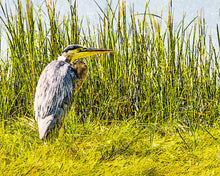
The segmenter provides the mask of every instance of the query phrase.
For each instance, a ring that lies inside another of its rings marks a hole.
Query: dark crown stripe
[[[71,50],[74,50],[78,48],[82,48],[84,46],[78,45],[70,45],[66,47],[63,52],[67,52]]]

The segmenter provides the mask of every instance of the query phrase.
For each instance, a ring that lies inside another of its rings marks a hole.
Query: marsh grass
[[[79,43],[91,46],[105,48],[111,48],[116,52],[108,56],[87,59],[90,69],[90,74],[82,90],[78,92],[75,101],[78,119],[107,119],[111,120],[137,118],[144,122],[163,122],[176,120],[199,121],[210,123],[216,122],[218,115],[218,103],[219,95],[218,84],[219,79],[218,50],[210,43],[206,45],[205,21],[202,16],[195,18],[185,26],[183,18],[179,25],[175,28],[173,23],[172,6],[169,6],[169,13],[168,18],[149,15],[147,4],[144,15],[138,16],[131,8],[128,16],[125,1],[119,1],[115,10],[108,3],[106,11],[101,10],[99,25],[94,27],[88,23],[88,32],[81,35],[82,27],[77,15],[77,1],[70,2],[70,14],[62,19],[55,13],[55,2],[46,3],[46,12],[42,13],[41,8],[37,9],[39,15],[34,17],[34,9],[31,1],[27,1],[24,8],[19,0],[16,5],[16,12],[13,17],[12,12],[1,3],[1,9],[4,15],[1,19],[7,35],[10,53],[1,66],[2,89],[1,97],[7,98],[7,102],[14,105],[9,111],[5,111],[8,107],[3,103],[2,113],[9,112],[0,118],[6,119],[10,116],[33,116],[33,99],[38,78],[43,68],[52,60],[57,57],[64,47],[71,43]],[[162,33],[162,20],[166,23],[167,29]],[[10,89],[10,96],[4,96],[4,92]],[[48,18],[49,22],[45,22],[42,18]],[[128,23],[127,17],[131,19]]]
[[[121,172],[125,174],[162,175],[171,174],[191,174],[200,173],[214,175],[218,172],[219,148],[219,65],[219,46],[213,46],[211,35],[207,41],[205,21],[202,13],[197,17],[193,18],[189,24],[185,24],[184,15],[177,26],[173,21],[172,4],[168,4],[169,12],[167,17],[151,14],[147,2],[144,14],[136,14],[132,8],[126,9],[125,1],[118,1],[118,6],[114,9],[107,0],[107,5],[105,9],[100,8],[99,23],[93,27],[88,21],[87,30],[83,30],[82,23],[77,14],[77,1],[68,1],[70,8],[69,14],[61,19],[55,9],[55,1],[45,1],[46,8],[44,12],[41,7],[35,9],[31,1],[26,0],[24,5],[18,0],[15,4],[15,14],[5,5],[0,2],[2,27],[5,31],[9,47],[7,55],[0,62],[0,90],[1,152],[1,159],[3,164],[0,169],[3,174],[9,170],[8,175],[15,174],[19,175],[72,173],[82,175],[117,174]],[[36,85],[41,72],[48,63],[56,58],[65,46],[74,43],[92,47],[107,48],[115,50],[113,54],[97,56],[93,58],[84,59],[89,66],[89,75],[81,90],[76,93],[73,107],[66,122],[65,133],[46,147],[39,141],[36,124],[34,120],[33,103]],[[220,44],[219,30],[217,25],[217,39]],[[161,28],[165,24],[165,31]]]
[[[67,132],[51,143],[48,143],[46,147],[38,138],[36,123],[30,119],[26,119],[26,121],[17,120],[7,131],[0,130],[0,140],[1,154],[0,159],[1,163],[0,168],[1,175],[93,175],[199,175],[219,175],[219,140],[214,140],[204,131],[200,130],[197,134],[199,138],[196,149],[191,150],[187,147],[173,127],[169,123],[158,127],[154,140],[153,147],[151,144],[151,128],[136,124],[136,121],[115,121],[107,126],[97,122],[85,123],[84,125],[79,123],[74,133]],[[190,147],[194,145],[194,139],[192,135],[183,136]],[[214,136],[218,136],[219,130],[213,128],[209,130]],[[72,121],[68,118],[67,122]]]

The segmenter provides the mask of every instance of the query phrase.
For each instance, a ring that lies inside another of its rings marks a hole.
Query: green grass
[[[215,140],[204,130],[200,130],[195,133],[195,136],[191,134],[188,129],[182,128],[185,140],[184,142],[173,126],[169,125],[157,126],[153,142],[151,140],[152,137],[151,126],[140,124],[134,121],[115,121],[110,125],[103,124],[96,122],[81,124],[77,124],[73,133],[68,131],[46,146],[38,139],[37,129],[36,125],[32,119],[21,119],[7,128],[0,134],[1,141],[0,145],[1,151],[0,159],[1,165],[0,164],[1,175],[214,175],[220,175],[220,150],[219,139]],[[215,137],[219,136],[219,130],[212,128],[209,132]],[[67,121],[67,123],[72,122],[71,117]],[[196,139],[196,147],[195,144],[195,137]]]
[[[0,63],[0,167],[0,175],[162,175],[219,175],[220,165],[219,140],[220,128],[219,101],[220,97],[219,82],[219,50],[220,43],[219,30],[217,25],[217,37],[219,46],[213,46],[211,36],[207,39],[205,20],[202,13],[197,18],[193,18],[189,24],[185,24],[184,16],[177,26],[173,22],[172,5],[168,3],[169,13],[167,17],[150,14],[147,2],[145,12],[141,15],[137,15],[132,8],[126,9],[125,2],[119,0],[116,9],[110,6],[108,1],[105,9],[100,9],[100,17],[97,25],[93,26],[88,22],[88,26],[82,28],[82,21],[78,18],[77,9],[77,1],[70,1],[70,13],[61,19],[55,9],[55,3],[45,1],[46,11],[40,8],[33,8],[31,1],[26,0],[23,6],[19,0],[15,3],[17,19],[7,6],[0,2],[0,9],[3,14],[0,18],[2,23],[1,30],[5,30],[9,48],[5,56],[1,56]],[[83,59],[89,66],[89,75],[81,90],[76,93],[73,107],[66,120],[65,132],[61,131],[58,140],[54,137],[46,147],[38,137],[38,130],[34,120],[33,103],[36,85],[41,72],[48,63],[56,58],[68,44],[81,44],[86,46],[113,49],[115,53]],[[166,24],[165,31],[161,29],[162,24]],[[41,15],[35,16],[35,11]]]

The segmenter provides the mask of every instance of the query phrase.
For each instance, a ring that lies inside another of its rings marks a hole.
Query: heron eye
[[[86,48],[81,48],[80,47],[79,52],[85,52],[86,50]]]

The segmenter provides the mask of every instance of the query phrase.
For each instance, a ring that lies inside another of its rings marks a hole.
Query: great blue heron
[[[56,127],[59,128],[61,125],[72,104],[75,92],[81,87],[87,76],[88,68],[86,64],[78,59],[89,56],[102,53],[107,53],[112,52],[112,50],[102,49],[89,48],[79,45],[68,45],[64,50],[60,56],[55,60],[48,64],[43,71],[40,77],[37,85],[34,103],[35,118],[37,122],[39,130],[39,135],[40,139],[47,139],[52,130]]]

